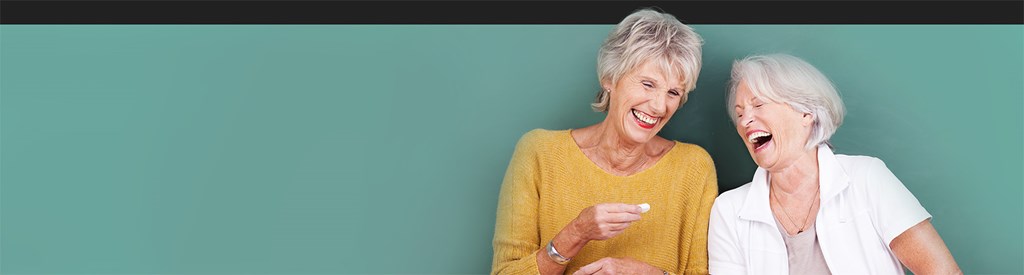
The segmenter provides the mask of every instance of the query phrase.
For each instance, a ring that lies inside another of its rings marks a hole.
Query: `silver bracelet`
[[[564,265],[568,264],[571,259],[572,258],[566,258],[559,254],[555,249],[553,245],[553,240],[552,240],[547,244],[547,248],[546,248],[548,256],[554,261],[560,265]]]

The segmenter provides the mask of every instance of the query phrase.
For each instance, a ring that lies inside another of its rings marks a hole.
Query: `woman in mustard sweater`
[[[607,112],[603,122],[578,129],[556,131],[537,129],[525,134],[518,142],[501,187],[493,245],[492,274],[706,274],[707,270],[707,229],[711,206],[718,193],[716,175],[711,156],[700,146],[665,139],[657,135],[694,88],[701,64],[701,37],[671,15],[651,10],[640,10],[626,17],[610,34],[602,46],[598,58],[598,75],[602,89],[592,105],[595,111]]]

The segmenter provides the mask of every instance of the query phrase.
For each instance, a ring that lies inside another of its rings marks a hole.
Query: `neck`
[[[606,160],[613,170],[625,172],[630,172],[638,170],[646,164],[650,160],[650,156],[646,152],[649,146],[648,144],[636,143],[630,142],[624,139],[616,130],[605,123],[598,124],[592,145],[587,147],[592,147],[600,157]]]
[[[818,173],[817,150],[815,148],[804,152],[784,168],[769,172],[771,176],[771,184],[776,191],[789,195],[797,195],[795,194],[808,195],[813,194],[818,188]]]

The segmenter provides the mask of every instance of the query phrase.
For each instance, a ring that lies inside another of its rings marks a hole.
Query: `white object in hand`
[[[641,213],[645,213],[649,211],[651,207],[650,206],[649,204],[645,203],[637,205],[641,207]]]

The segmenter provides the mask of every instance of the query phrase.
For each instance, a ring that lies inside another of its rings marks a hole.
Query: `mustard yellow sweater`
[[[623,177],[609,174],[587,158],[576,144],[569,130],[556,131],[536,129],[524,135],[518,142],[503,181],[499,197],[493,247],[492,274],[538,274],[536,251],[545,248],[547,243],[585,208],[599,203],[616,202],[633,204],[650,203],[651,209],[621,234],[608,240],[589,242],[569,263],[565,273],[570,274],[583,266],[605,257],[631,257],[675,274],[707,274],[707,232],[710,209],[718,194],[717,179],[712,159],[704,149],[696,145],[679,142],[653,166],[632,175]]]

